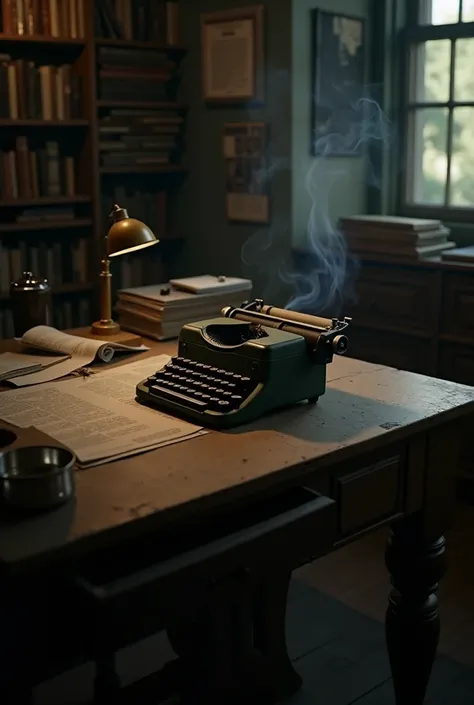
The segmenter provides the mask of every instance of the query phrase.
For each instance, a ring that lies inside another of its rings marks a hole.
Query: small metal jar
[[[11,284],[10,289],[15,336],[20,337],[29,329],[38,325],[52,325],[52,303],[51,288],[47,280],[39,277],[34,276],[32,272],[24,272],[20,278]]]

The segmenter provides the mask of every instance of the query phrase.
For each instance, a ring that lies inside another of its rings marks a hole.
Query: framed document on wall
[[[266,164],[267,127],[265,123],[257,122],[225,123],[223,138],[223,153],[226,163],[226,209],[228,221],[255,223],[268,223],[270,219],[269,194],[269,182]]]
[[[242,8],[202,14],[201,21],[202,86],[204,101],[211,103],[264,103],[264,73],[263,4]]]

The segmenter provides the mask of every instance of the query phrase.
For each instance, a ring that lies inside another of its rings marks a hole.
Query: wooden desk
[[[387,612],[387,641],[398,705],[421,705],[438,642],[439,616],[435,592],[446,567],[444,532],[452,524],[454,515],[455,473],[460,421],[474,413],[474,388],[346,358],[337,358],[328,368],[328,390],[316,406],[302,405],[227,432],[215,432],[138,456],[83,471],[77,474],[77,502],[52,514],[15,524],[0,524],[0,561],[4,573],[20,575],[34,571],[55,571],[92,551],[107,550],[123,541],[166,531],[184,521],[232,508],[269,493],[304,485],[335,499],[337,506],[337,529],[333,549],[384,523],[391,523],[392,531],[385,557],[394,587]],[[149,355],[172,351],[174,345],[153,345]]]

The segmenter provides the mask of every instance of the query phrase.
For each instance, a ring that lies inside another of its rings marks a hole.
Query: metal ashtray
[[[65,448],[50,446],[23,446],[0,452],[0,487],[3,498],[6,502],[19,508],[31,510],[45,510],[53,508],[66,502],[74,496],[75,490],[74,471],[73,467],[76,461],[75,455]]]

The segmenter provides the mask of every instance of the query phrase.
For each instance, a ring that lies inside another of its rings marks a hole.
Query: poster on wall
[[[266,153],[267,127],[265,123],[256,122],[225,123],[223,138],[223,153],[226,163],[226,206],[227,218],[231,221],[255,223],[268,223],[270,219],[269,194],[269,183],[265,157]]]
[[[359,156],[362,152],[361,130],[364,123],[365,69],[365,26],[364,19],[317,10],[312,10],[311,93],[311,118],[310,153],[314,156]]]

